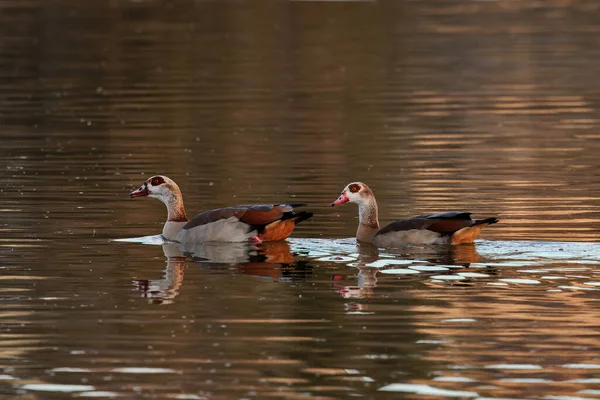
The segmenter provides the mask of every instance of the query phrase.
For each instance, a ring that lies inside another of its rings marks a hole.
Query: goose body
[[[497,223],[498,219],[493,217],[480,220],[472,220],[470,212],[453,211],[436,214],[421,215],[410,219],[395,221],[380,229],[378,218],[378,209],[374,194],[368,186],[361,182],[353,182],[346,186],[337,200],[332,203],[333,206],[349,202],[357,203],[359,208],[359,224],[356,237],[359,242],[370,242],[380,247],[396,247],[411,244],[453,244],[472,243],[478,236],[482,228],[488,225]]]
[[[254,242],[273,241],[283,240],[291,234],[296,224],[311,217],[313,213],[303,212],[295,212],[293,208],[305,205],[304,203],[281,204],[242,205],[216,209],[204,212],[188,220],[185,210],[181,192],[177,184],[168,177],[157,175],[148,179],[137,189],[130,193],[131,198],[142,197],[150,197],[158,199],[166,205],[168,212],[168,217],[163,227],[162,236],[167,240],[187,244],[211,242],[244,242],[249,240]]]

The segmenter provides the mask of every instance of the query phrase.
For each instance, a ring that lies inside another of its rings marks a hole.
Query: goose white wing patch
[[[390,247],[406,245],[419,245],[423,244],[427,245],[432,244],[445,244],[449,243],[449,237],[440,235],[440,233],[423,229],[413,229],[411,230],[390,232],[378,235],[373,238],[372,243],[380,247]]]
[[[182,229],[178,234],[178,241],[182,243],[224,242],[242,242],[246,241],[251,237],[257,234],[256,230],[252,230],[249,225],[242,222],[236,217],[231,217],[226,219],[222,219],[206,224],[195,226],[190,229]]]

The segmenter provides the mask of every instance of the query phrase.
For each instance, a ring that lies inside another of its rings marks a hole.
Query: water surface
[[[598,297],[600,278],[598,159],[600,131],[597,36],[599,4],[592,0],[550,1],[394,1],[166,2],[152,1],[87,2],[4,1],[0,6],[0,150],[5,173],[0,194],[1,236],[0,393],[17,399],[73,397],[187,399],[276,398],[473,398],[600,399]],[[316,217],[301,224],[288,242],[258,245],[200,246],[187,252],[148,236],[159,234],[166,215],[163,204],[149,199],[130,200],[127,194],[156,172],[170,176],[181,186],[189,215],[219,206],[245,203],[306,201]],[[356,207],[328,207],[347,183],[357,179],[369,184],[378,198],[382,223],[413,215],[459,209],[473,212],[476,217],[498,216],[502,222],[486,229],[475,246],[404,248],[384,251],[355,244]]]

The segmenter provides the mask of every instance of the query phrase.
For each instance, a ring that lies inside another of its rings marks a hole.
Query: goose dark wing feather
[[[232,217],[236,217],[242,222],[255,227],[259,227],[267,225],[278,220],[291,218],[297,215],[293,212],[294,207],[304,205],[304,203],[296,203],[292,204],[273,204],[269,205],[263,204],[256,205],[248,204],[210,210],[197,215],[186,224],[182,229],[191,229],[195,227],[207,224]]]
[[[448,212],[443,213],[423,215],[415,217],[413,218],[419,218],[440,219],[455,219],[468,220],[472,220],[471,217],[472,213],[468,212],[452,211]]]
[[[471,219],[471,213],[458,211],[435,214],[422,215],[411,219],[395,221],[381,229],[375,236],[393,232],[412,230],[421,230],[425,229],[445,235],[449,235],[463,228],[471,226],[476,222]]]
[[[235,207],[229,207],[225,208],[221,208],[208,211],[199,214],[194,217],[187,223],[182,228],[188,230],[195,227],[204,225],[215,222],[222,219],[227,219],[234,216],[238,218],[244,213],[244,209],[239,209]]]

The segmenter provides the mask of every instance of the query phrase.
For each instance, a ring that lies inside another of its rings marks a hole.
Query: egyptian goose
[[[168,210],[168,218],[163,228],[162,235],[166,240],[179,242],[185,244],[211,242],[242,242],[246,241],[257,242],[283,240],[291,234],[296,224],[309,218],[314,214],[307,212],[295,212],[293,208],[305,205],[304,203],[260,205],[241,205],[207,211],[200,214],[189,220],[186,215],[181,192],[177,184],[168,177],[157,175],[148,179],[137,189],[130,193],[131,198],[141,197],[145,196],[155,198],[163,202]]]
[[[331,205],[333,206],[349,202],[357,203],[359,207],[359,224],[356,235],[357,240],[361,242],[371,242],[380,247],[395,247],[410,244],[453,244],[472,243],[477,237],[483,227],[498,222],[495,217],[472,221],[470,212],[449,212],[418,216],[411,219],[395,221],[383,228],[379,226],[377,204],[374,194],[368,186],[361,182],[353,182],[346,186],[339,197]]]

